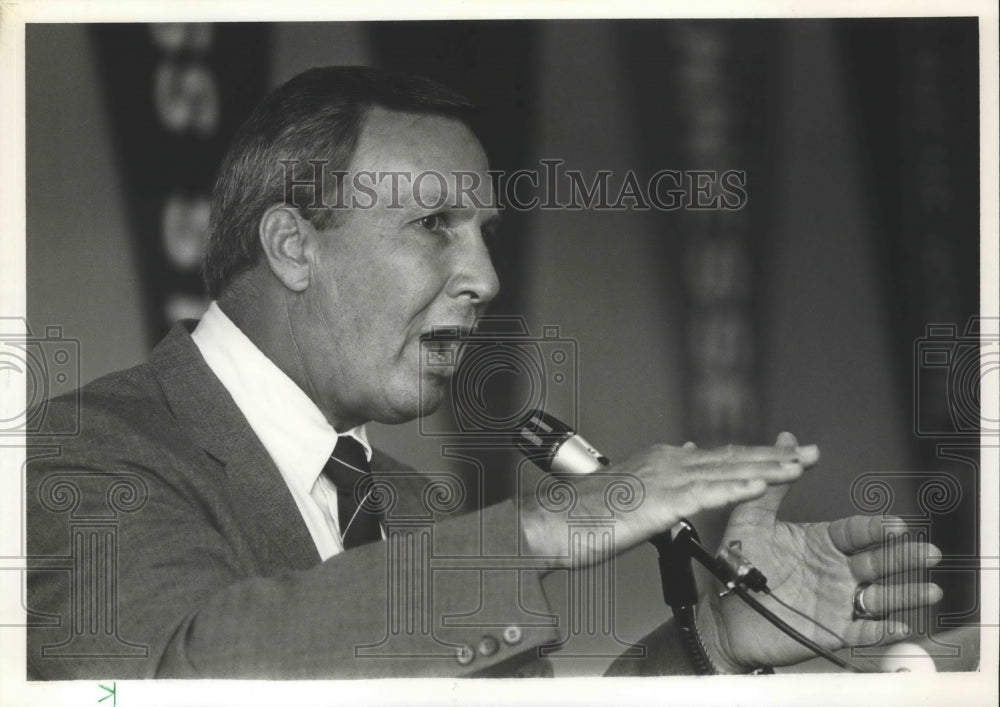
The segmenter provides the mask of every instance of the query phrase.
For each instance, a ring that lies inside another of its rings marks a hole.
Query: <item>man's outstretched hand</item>
[[[762,593],[756,598],[790,624],[823,647],[833,650],[849,645],[865,645],[900,640],[906,637],[907,627],[890,616],[897,611],[928,606],[940,600],[942,592],[936,585],[919,581],[913,572],[936,564],[942,556],[935,546],[898,537],[905,529],[898,519],[860,515],[829,522],[799,524],[776,521],[776,513],[791,484],[771,485],[763,495],[735,507],[721,542],[741,541],[743,555],[766,575],[772,594],[834,631],[840,639],[789,611]],[[788,665],[813,657],[809,651],[768,623],[736,596],[720,597],[714,592],[702,600],[699,615],[699,629],[712,658],[724,672],[744,672],[755,667]],[[854,618],[855,590],[865,585],[862,602],[873,618]],[[795,449],[797,442],[793,434],[781,433],[777,446]]]
[[[553,483],[547,487],[544,482],[523,498],[521,519],[530,552],[551,558],[553,569],[570,568],[601,562],[669,529],[683,517],[760,497],[773,484],[785,486],[800,477],[804,469],[817,462],[818,452],[815,447],[776,446],[770,447],[729,447],[702,450],[689,445],[678,447],[659,444],[626,458],[602,471],[570,478],[547,477]],[[614,519],[614,544],[588,546],[586,553],[569,553],[567,525],[571,513],[579,517]],[[572,496],[573,504],[557,503]]]

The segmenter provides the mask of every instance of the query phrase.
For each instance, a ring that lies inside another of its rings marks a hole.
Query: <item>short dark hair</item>
[[[313,68],[296,76],[267,96],[254,110],[236,134],[221,167],[213,190],[210,230],[202,271],[209,296],[216,299],[236,275],[254,266],[262,255],[257,226],[266,210],[276,204],[287,203],[285,178],[290,179],[294,170],[281,167],[284,159],[307,168],[308,160],[322,160],[327,171],[346,170],[354,153],[367,111],[376,106],[393,110],[455,117],[467,125],[476,107],[463,95],[430,79],[359,66]],[[334,209],[297,207],[318,228],[328,228],[333,222]]]

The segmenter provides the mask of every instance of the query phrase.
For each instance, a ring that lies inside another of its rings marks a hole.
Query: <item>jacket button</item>
[[[522,638],[522,630],[517,626],[509,626],[503,630],[503,641],[509,645],[515,645],[521,642]]]
[[[499,649],[499,642],[494,636],[485,636],[479,641],[477,649],[480,654],[487,657],[495,654]]]
[[[468,665],[472,663],[475,658],[475,652],[470,646],[462,644],[459,648],[456,649],[456,660],[461,665]]]

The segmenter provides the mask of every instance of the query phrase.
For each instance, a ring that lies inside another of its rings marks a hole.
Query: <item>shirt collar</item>
[[[226,388],[286,480],[309,492],[332,453],[339,434],[353,437],[362,444],[370,461],[372,453],[364,425],[339,433],[331,426],[315,403],[248,338],[213,301],[193,332],[192,338],[211,369]]]

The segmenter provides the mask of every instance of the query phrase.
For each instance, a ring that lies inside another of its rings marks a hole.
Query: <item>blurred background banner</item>
[[[612,459],[657,441],[765,444],[786,429],[822,449],[822,464],[791,489],[782,514],[795,521],[830,519],[862,511],[906,515],[943,547],[948,561],[932,575],[947,592],[933,619],[941,626],[963,626],[978,618],[979,433],[996,442],[996,420],[979,429],[979,383],[985,371],[997,385],[997,321],[975,319],[980,310],[978,35],[977,18],[827,20],[369,22],[184,25],[27,25],[26,32],[28,318],[34,330],[61,324],[65,336],[79,338],[83,380],[141,362],[173,319],[197,316],[206,304],[198,275],[213,174],[234,131],[263,93],[313,65],[363,64],[424,74],[461,90],[484,109],[476,126],[495,170],[542,170],[545,162],[578,171],[588,183],[609,171],[609,192],[619,194],[630,173],[641,188],[660,173],[661,197],[675,185],[680,208],[651,208],[646,193],[624,200],[628,207],[506,209],[495,257],[503,288],[493,312],[520,316],[529,336],[559,342],[573,384],[547,388],[549,412],[574,421]],[[476,496],[489,503],[511,492],[516,459],[497,449],[442,458],[442,443],[461,446],[464,438],[428,435],[416,422],[394,427],[371,425],[375,443],[419,468],[460,470],[483,483]],[[635,640],[663,617],[652,549],[637,548],[616,563],[630,599],[616,606],[618,636]],[[504,378],[489,389],[501,406],[517,406],[524,389]],[[696,521],[710,543],[721,529],[718,515]],[[438,414],[453,427],[461,398]],[[718,176],[730,173],[728,192]]]
[[[665,165],[690,174],[685,202],[692,202],[692,207],[651,214],[661,235],[655,257],[666,270],[662,295],[677,304],[683,351],[671,365],[682,368],[685,436],[706,445],[758,443],[763,433],[760,343],[765,337],[762,304],[770,294],[768,228],[772,211],[772,159],[776,141],[774,77],[780,66],[778,53],[779,25],[773,22],[722,22],[686,21],[663,24],[631,22],[619,25],[617,35],[635,112],[636,134],[645,147],[643,170],[650,177]],[[722,174],[732,174],[742,186],[750,185],[745,203],[737,199],[728,206],[717,193]],[[709,197],[699,193],[700,182],[711,188]]]
[[[266,91],[266,69],[269,61],[268,26],[254,23],[215,24],[102,24],[89,27],[108,126],[113,137],[115,160],[122,184],[133,250],[139,270],[146,327],[151,346],[161,339],[176,320],[200,317],[207,305],[200,268],[209,226],[210,198],[215,175],[234,132]]]
[[[887,343],[894,361],[913,356],[913,370],[895,369],[893,383],[901,405],[913,410],[913,433],[905,452],[912,468],[940,470],[960,485],[942,493],[947,500],[945,514],[929,502],[935,540],[952,562],[935,577],[950,597],[969,595],[962,590],[976,573],[969,568],[978,560],[977,536],[980,519],[978,500],[980,410],[979,387],[981,371],[997,371],[997,323],[977,319],[980,297],[978,273],[970,269],[978,263],[980,195],[976,176],[979,172],[979,76],[975,26],[968,21],[909,20],[906,24],[874,20],[852,30],[844,26],[837,28],[841,53],[856,80],[850,100],[865,162],[865,194],[877,227],[873,241],[875,266],[880,274],[882,302],[892,314]],[[977,601],[951,602],[955,615],[941,618],[944,626],[977,614]],[[992,349],[980,346],[993,340]]]

